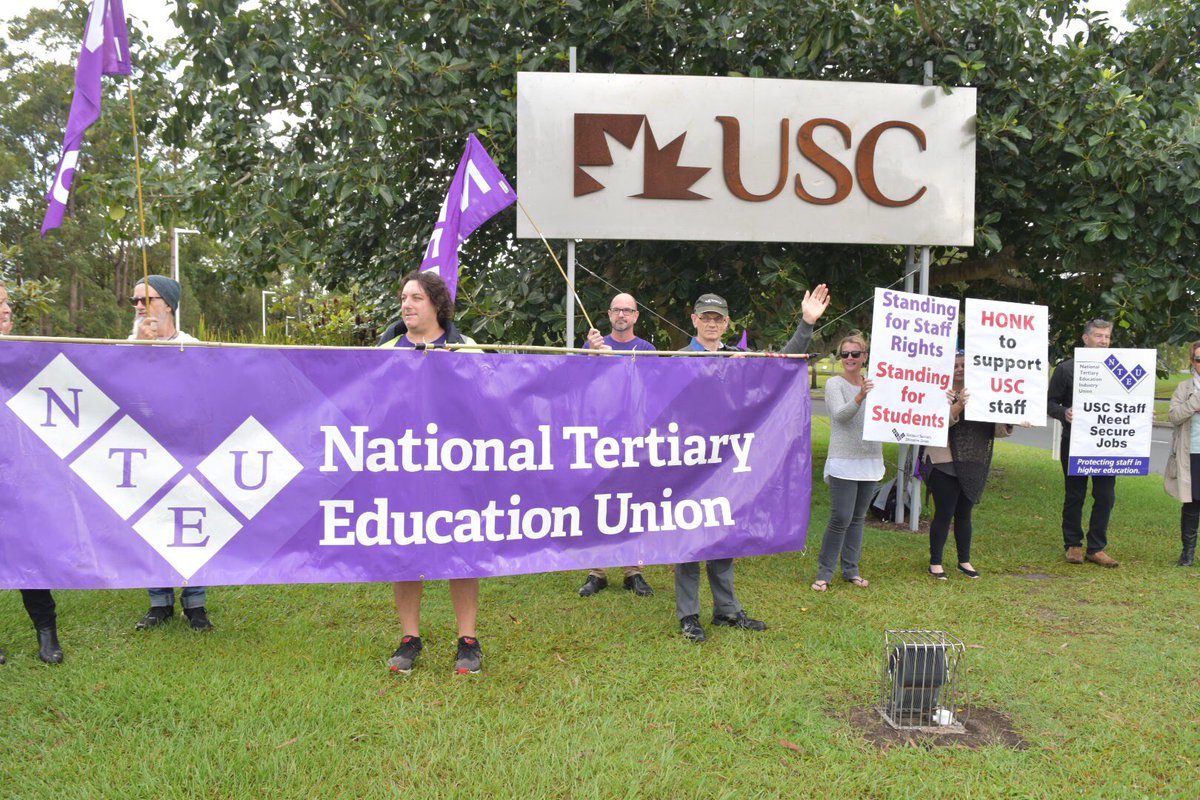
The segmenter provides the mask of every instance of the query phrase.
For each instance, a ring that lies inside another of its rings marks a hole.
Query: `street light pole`
[[[262,334],[265,339],[267,331],[266,308],[268,295],[275,296],[277,293],[273,291],[262,290],[261,294],[262,306]]]
[[[173,239],[173,278],[176,282],[181,284],[181,271],[179,257],[179,239],[180,235],[199,234],[198,230],[182,228],[174,228],[172,237]],[[177,328],[181,328],[181,312],[182,300],[175,312],[175,323]]]

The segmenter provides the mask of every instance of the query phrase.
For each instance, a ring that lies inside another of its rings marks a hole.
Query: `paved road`
[[[1040,428],[1015,428],[1013,433],[1006,441],[1025,446],[1037,447],[1048,451],[1052,449],[1054,437],[1058,436],[1053,420],[1049,420],[1050,425]],[[1156,427],[1152,430],[1151,473],[1163,474],[1171,441],[1171,429],[1167,427]],[[813,416],[829,416],[823,398],[813,397]]]

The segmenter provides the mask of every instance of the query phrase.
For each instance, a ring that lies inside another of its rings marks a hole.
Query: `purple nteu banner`
[[[804,546],[811,494],[810,408],[803,362],[778,359],[607,358],[484,354],[438,351],[172,347],[6,342],[0,348],[0,577],[0,588],[80,588],[319,582],[355,582],[503,575],[621,565],[667,563],[798,550]]]

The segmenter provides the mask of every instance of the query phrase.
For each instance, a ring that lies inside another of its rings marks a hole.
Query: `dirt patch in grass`
[[[893,521],[881,521],[873,517],[868,517],[866,523],[869,527],[892,532],[906,533],[918,535],[922,534],[928,535],[930,520],[923,517],[918,520],[918,529],[914,531],[910,529],[910,523],[906,521],[904,524],[898,524]]]
[[[1028,749],[1028,743],[1018,734],[1009,718],[1000,712],[983,707],[966,707],[960,713],[966,733],[940,733],[915,730],[897,730],[891,727],[873,707],[851,709],[840,714],[872,744],[882,750],[898,747],[964,747],[974,749],[990,746],[999,746],[1019,750]]]

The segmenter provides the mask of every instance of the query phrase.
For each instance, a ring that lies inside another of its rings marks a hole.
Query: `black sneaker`
[[[423,649],[423,643],[420,637],[408,635],[403,637],[400,645],[387,662],[389,668],[392,672],[406,675],[410,673],[416,659]]]
[[[477,639],[472,637],[459,637],[458,642],[457,658],[455,664],[455,673],[460,675],[480,673],[481,668],[482,654],[481,647]]]
[[[767,630],[767,624],[759,620],[748,618],[747,614],[743,611],[739,611],[735,616],[722,616],[714,615],[712,622],[715,625],[733,627],[746,630],[759,631],[759,632]]]
[[[685,639],[696,642],[702,642],[706,641],[706,635],[704,630],[699,622],[698,615],[690,615],[682,618],[680,622],[682,634]]]
[[[633,591],[637,596],[646,597],[654,595],[654,591],[641,574],[638,574],[624,578],[624,590]]]
[[[152,628],[166,621],[174,615],[174,606],[152,606],[143,618],[137,622],[135,628],[138,630],[144,630]]]
[[[184,608],[184,614],[191,628],[195,631],[203,632],[212,630],[213,626],[207,615],[205,607],[188,608]]]
[[[585,582],[577,592],[582,597],[589,597],[607,588],[608,584],[607,578],[589,575]]]

